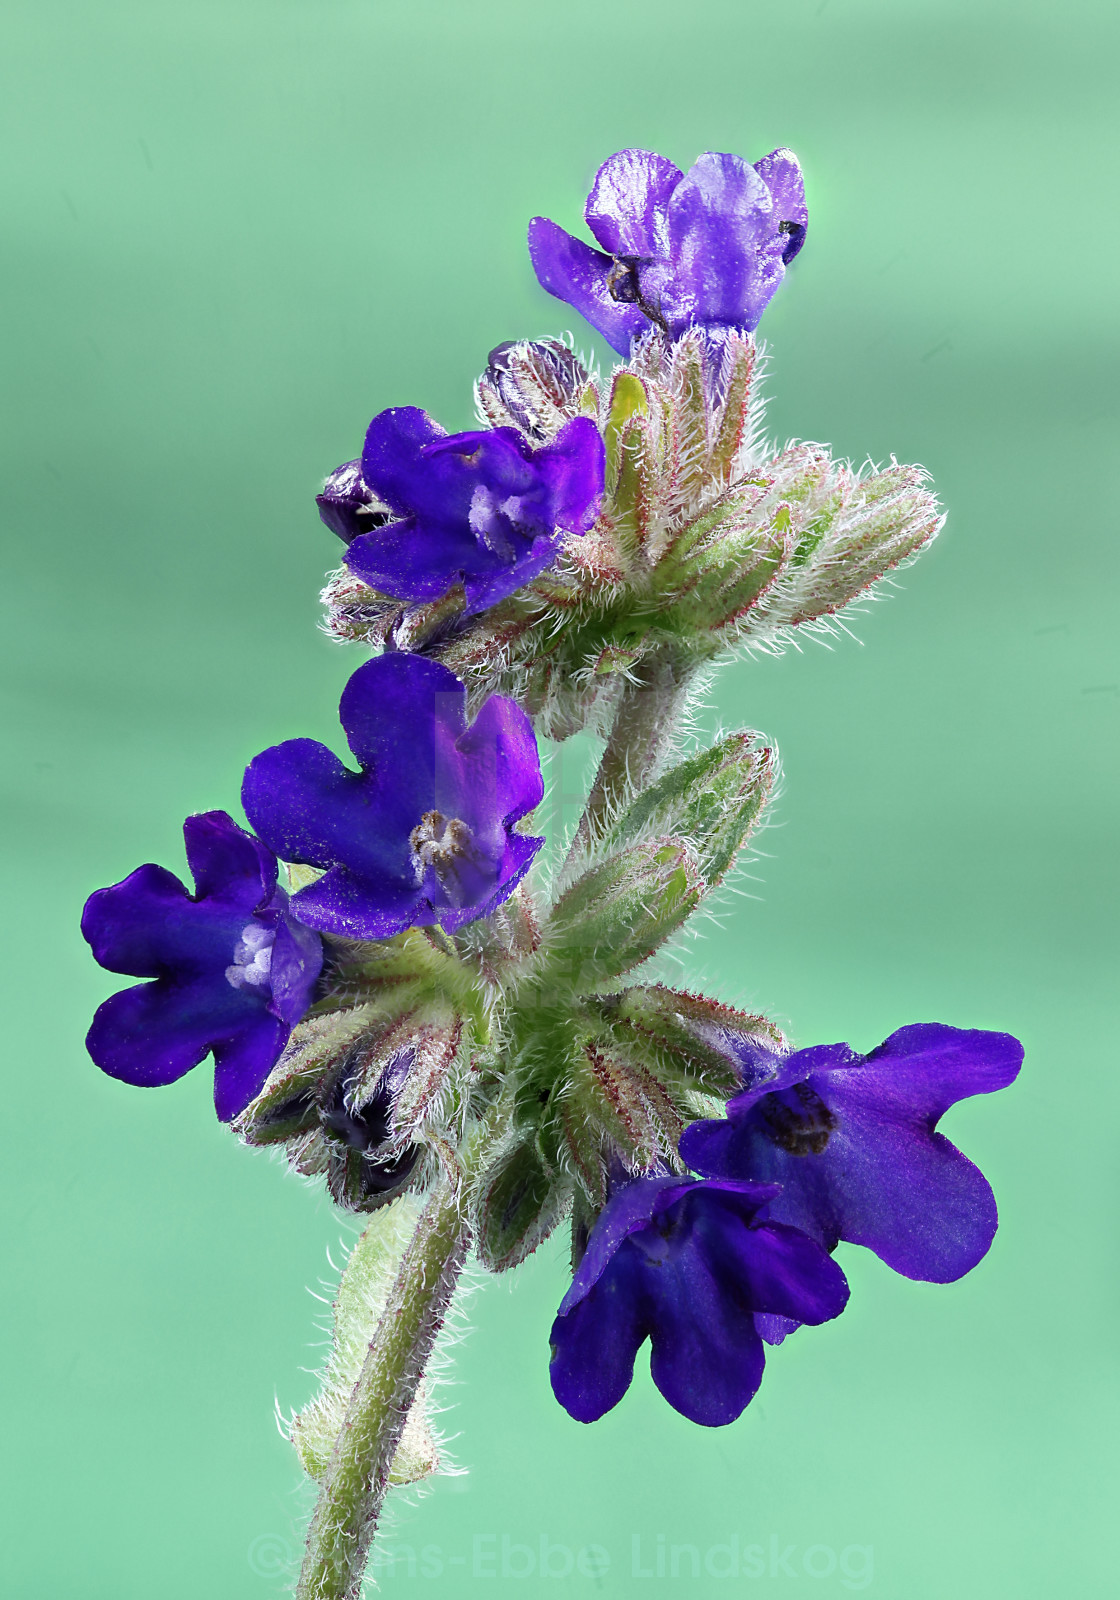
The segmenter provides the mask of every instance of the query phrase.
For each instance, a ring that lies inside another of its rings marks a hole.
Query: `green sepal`
[[[414,1009],[439,1015],[453,1011],[473,1023],[478,1042],[484,1042],[488,1028],[485,982],[477,967],[463,960],[452,940],[439,927],[410,929],[384,941],[327,940],[328,963],[331,991],[315,1010],[333,1010],[339,1006],[339,996],[375,997],[386,1016],[393,1017]]]
[[[756,362],[756,349],[753,340],[738,339],[731,342],[728,365],[722,386],[723,397],[708,459],[709,477],[716,482],[728,479],[733,472],[737,455],[742,447],[749,442],[751,430],[751,388]]]
[[[293,1031],[289,1042],[255,1099],[235,1121],[234,1130],[250,1145],[267,1145],[284,1142],[318,1127],[318,1095],[322,1081],[365,1033],[375,1037],[392,1025],[379,1004],[374,1002],[303,1019]]]
[[[476,1204],[476,1246],[483,1264],[494,1273],[510,1269],[526,1259],[551,1232],[563,1216],[571,1197],[571,1185],[556,1173],[547,1171],[533,1139],[518,1139],[500,1148],[481,1178]]]
[[[735,485],[675,530],[653,572],[652,581],[655,591],[666,596],[684,593],[696,585],[706,571],[714,569],[721,572],[733,571],[742,564],[747,539],[757,545],[765,533],[765,523],[760,526],[753,520],[756,509],[770,487],[770,479],[753,477]],[[728,540],[737,539],[736,551],[731,555]]]
[[[645,386],[640,378],[632,373],[620,371],[613,378],[606,422],[602,430],[605,448],[605,481],[608,503],[615,500],[628,430],[632,419],[648,414],[649,404]]]
[[[729,869],[758,819],[772,789],[777,773],[776,752],[760,743],[757,733],[739,732],[728,736],[711,748],[688,757],[645,789],[606,831],[600,849],[617,850],[649,835],[683,837],[692,847],[707,889],[716,885]]]
[[[345,1419],[348,1406],[394,1280],[414,1230],[420,1208],[409,1195],[375,1213],[357,1241],[340,1281],[333,1309],[333,1337],[320,1395],[291,1420],[290,1436],[304,1470],[316,1480],[325,1474]],[[390,1483],[397,1487],[419,1481],[440,1469],[439,1450],[426,1414],[426,1395],[422,1384],[408,1416],[391,1468]]]
[[[633,986],[616,995],[587,998],[583,1004],[598,1018],[605,1033],[619,1046],[640,1051],[650,1068],[666,1083],[724,1101],[742,1087],[732,1054],[721,1042],[721,1035],[748,1035],[769,1050],[780,1050],[784,1042],[781,1030],[762,1015],[748,1013],[711,999],[659,985]]]
[[[643,1061],[640,1052],[601,1037],[587,1039],[555,1109],[562,1120],[570,1160],[594,1203],[604,1204],[609,1153],[618,1154],[633,1171],[647,1170],[657,1164],[678,1164],[677,1143],[689,1116],[659,1077]]]
[[[708,401],[705,387],[700,335],[686,335],[674,347],[671,369],[671,413],[669,419],[669,455],[666,499],[671,508],[685,508],[697,504],[708,482]]]
[[[679,624],[702,632],[724,628],[747,612],[779,577],[792,552],[790,509],[785,504],[776,507],[769,519],[760,525],[748,520],[729,520],[720,526],[720,535],[685,563],[680,590],[674,601]]]
[[[543,934],[548,973],[568,983],[573,990],[594,988],[645,961],[679,929],[699,904],[706,885],[694,851],[677,839],[655,839],[622,850],[591,867],[558,899]]]

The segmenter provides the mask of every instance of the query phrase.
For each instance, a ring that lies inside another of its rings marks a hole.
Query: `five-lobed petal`
[[[763,1077],[756,1045],[745,1064],[748,1088],[729,1102],[727,1119],[693,1122],[679,1141],[682,1158],[697,1172],[782,1185],[770,1209],[771,1216],[804,1230],[830,1251],[842,1240],[868,1247],[897,1272],[912,1279],[950,1283],[971,1270],[989,1250],[998,1222],[995,1199],[984,1175],[935,1128],[939,1119],[959,1099],[1004,1088],[1015,1079],[1022,1061],[1022,1045],[1008,1034],[918,1023],[898,1030],[866,1057],[844,1045],[818,1046],[770,1060],[770,1076]]]
[[[187,857],[197,888],[193,897],[174,874],[156,865],[143,865],[118,884],[91,894],[83,912],[82,931],[100,965],[112,971],[155,980],[119,992],[100,1005],[86,1040],[91,1057],[107,1074],[134,1085],[151,1086],[173,1083],[213,1052],[215,1060],[215,1107],[222,1121],[232,1120],[256,1095],[310,1001],[322,962],[321,940],[287,913],[287,894],[278,886],[276,857],[222,811],[189,816],[183,826]]]
[[[448,435],[425,412],[413,406],[383,410],[369,425],[361,460],[338,467],[318,498],[321,518],[347,542],[346,566],[380,593],[405,602],[433,602],[461,583],[466,616],[488,608],[528,583],[555,560],[565,534],[584,535],[595,523],[604,487],[605,450],[596,424],[587,416],[569,419],[551,443],[535,447],[512,426]]]
[[[651,1373],[658,1389],[675,1409],[697,1423],[718,1427],[736,1419],[757,1392],[764,1368],[764,1349],[756,1318],[774,1316],[818,1324],[839,1315],[847,1301],[848,1285],[841,1270],[814,1240],[761,1214],[777,1193],[776,1186],[751,1182],[663,1178],[634,1179],[611,1198],[592,1231],[587,1248],[552,1328],[551,1382],[557,1399],[577,1421],[593,1422],[618,1403],[631,1383],[636,1352],[647,1337],[651,1340]]]
[[[534,218],[529,229],[529,250],[539,281],[548,292],[571,305],[622,355],[628,355],[633,341],[655,324],[675,339],[693,326],[715,333],[728,328],[752,332],[806,236],[807,218],[801,169],[793,152],[778,148],[752,166],[737,155],[703,153],[686,174],[653,152],[629,149],[611,156],[598,171],[584,212],[587,223],[602,249],[596,250],[543,218]]]
[[[388,937],[409,927],[440,924],[448,931],[486,915],[512,893],[544,840],[515,832],[515,825],[540,803],[543,793],[538,752],[528,715],[511,700],[492,696],[468,725],[465,686],[447,668],[417,655],[390,653],[367,662],[352,675],[340,699],[339,718],[361,770],[355,773],[316,740],[296,739],[268,749],[249,764],[243,787],[243,804],[256,831],[282,858],[325,869],[322,877],[296,894],[292,911],[309,926],[337,935],[367,939]]]

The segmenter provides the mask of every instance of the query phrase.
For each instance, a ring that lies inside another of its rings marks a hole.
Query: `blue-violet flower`
[[[1004,1088],[1014,1080],[1022,1062],[1022,1046],[1009,1034],[918,1023],[898,1030],[866,1057],[844,1044],[811,1047],[786,1056],[768,1056],[752,1039],[737,1053],[747,1087],[728,1103],[728,1119],[693,1122],[680,1139],[681,1156],[694,1170],[719,1177],[778,1183],[783,1187],[769,1209],[774,1218],[803,1230],[831,1251],[842,1240],[867,1246],[896,1271],[910,1279],[952,1282],[972,1269],[989,1250],[998,1222],[995,1198],[983,1174],[935,1128],[939,1118],[959,1099]]]
[[[85,904],[81,928],[99,964],[111,971],[155,980],[119,992],[100,1005],[86,1040],[89,1053],[102,1071],[133,1085],[150,1086],[174,1083],[213,1051],[215,1062],[214,1102],[220,1120],[231,1121],[253,1100],[308,1005],[323,962],[320,938],[289,915],[287,893],[277,884],[277,862],[272,853],[220,810],[188,817],[183,825],[187,857],[197,890],[193,898],[176,875],[155,864],[142,865],[117,885],[96,891]]]
[[[779,1192],[774,1185],[737,1181],[699,1181],[670,1176],[633,1181],[615,1192],[593,1228],[586,1250],[552,1328],[551,1382],[557,1399],[577,1421],[593,1422],[618,1403],[631,1383],[636,1352],[647,1337],[651,1339],[651,1372],[657,1388],[675,1409],[697,1423],[718,1427],[738,1417],[757,1391],[764,1369],[764,1350],[756,1317],[777,1316],[817,1324],[838,1316],[847,1302],[848,1288],[843,1272],[816,1242],[794,1228],[765,1219],[763,1211]]]
[[[354,773],[323,745],[310,739],[291,740],[262,752],[247,768],[241,797],[248,816],[261,837],[284,859],[326,869],[323,876],[294,895],[293,910],[300,920],[321,931],[362,939],[384,938],[412,926],[440,924],[448,931],[486,915],[512,893],[544,840],[514,832],[515,825],[541,802],[543,791],[537,746],[528,715],[509,699],[491,696],[468,726],[465,685],[441,664],[407,653],[390,653],[366,662],[350,678],[340,700],[339,717],[361,772]]]
[[[596,521],[604,486],[605,450],[596,424],[587,416],[569,419],[551,443],[535,448],[517,429],[506,427],[448,435],[421,409],[403,406],[381,412],[369,426],[360,462],[345,463],[332,474],[318,499],[321,519],[348,543],[345,564],[366,583],[383,594],[407,602],[435,601],[457,584],[464,585],[466,615],[484,610],[523,587],[554,561],[565,534],[584,535]]]
[[[599,169],[585,208],[585,220],[602,249],[596,250],[544,218],[534,218],[529,227],[529,250],[538,279],[548,292],[571,305],[624,357],[633,341],[655,325],[676,340],[688,328],[753,330],[806,237],[807,219],[802,172],[794,154],[779,148],[752,165],[735,155],[705,152],[685,175],[667,159],[645,150],[626,149],[610,157]]]

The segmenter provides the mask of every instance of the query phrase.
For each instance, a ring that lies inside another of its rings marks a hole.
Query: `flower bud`
[[[589,375],[574,353],[561,342],[550,340],[505,342],[490,352],[487,368],[476,384],[476,397],[483,419],[493,427],[513,426],[536,440],[548,442],[570,418],[578,413],[590,385]]]
[[[608,829],[600,843],[600,850],[617,849],[651,835],[687,838],[694,852],[707,889],[715,886],[727,872],[754,827],[771,792],[777,773],[777,753],[760,743],[758,734],[742,732],[729,735],[712,748],[688,757],[642,791],[622,815]]]

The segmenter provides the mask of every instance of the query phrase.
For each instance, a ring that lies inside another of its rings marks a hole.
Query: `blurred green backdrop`
[[[148,1094],[103,1079],[82,1053],[89,1013],[116,982],[93,966],[76,930],[84,895],[150,859],[182,870],[180,820],[190,810],[236,805],[241,767],[263,745],[297,733],[334,738],[336,696],[357,660],[317,633],[317,587],[338,553],[310,498],[384,405],[424,404],[452,428],[470,424],[470,382],[496,342],[574,325],[534,284],[522,238],[536,211],[574,228],[595,165],[623,144],[650,146],[686,165],[705,148],[757,155],[786,142],[804,158],[812,219],[808,245],[766,317],[773,434],[829,440],[842,455],[925,461],[951,511],[943,540],[837,645],[726,668],[708,720],[762,727],[781,748],[787,780],[744,897],[687,954],[689,981],[772,1013],[803,1043],[844,1038],[864,1049],[912,1019],[1012,1029],[1027,1041],[1028,1066],[1013,1092],[954,1110],[946,1128],[990,1174],[1005,1221],[988,1261],[955,1288],[912,1285],[844,1246],[854,1299],[843,1320],[775,1353],[760,1399],[727,1431],[697,1430],[668,1409],[642,1374],[624,1404],[590,1430],[565,1417],[547,1387],[547,1332],[565,1277],[558,1247],[476,1293],[445,1420],[468,1473],[397,1509],[386,1592],[470,1597],[488,1591],[583,1595],[871,1592],[885,1600],[1114,1594],[1117,1264],[1113,975],[1119,677],[1112,446],[1116,424],[1116,8],[1010,0],[563,0],[203,0],[10,0],[3,25],[5,614],[7,1039],[1,1591],[14,1600],[218,1600],[283,1594],[308,1497],[271,1413],[309,1395],[316,1288],[343,1227],[326,1202],[214,1124],[207,1071]],[[658,1537],[698,1549],[701,1575],[658,1576]],[[722,1578],[733,1539],[760,1547],[757,1577]]]

